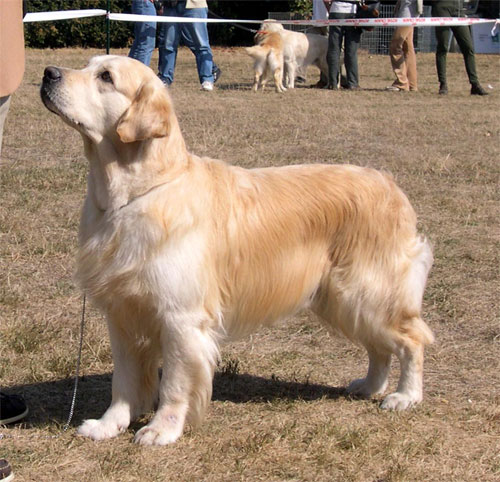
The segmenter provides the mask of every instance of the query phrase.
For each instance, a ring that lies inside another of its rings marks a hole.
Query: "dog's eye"
[[[109,71],[105,71],[100,74],[101,81],[102,80],[108,83],[113,83],[113,80]]]

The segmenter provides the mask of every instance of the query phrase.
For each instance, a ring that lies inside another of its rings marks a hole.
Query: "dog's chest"
[[[148,299],[151,304],[166,303],[172,308],[183,308],[199,299],[202,292],[200,274],[203,263],[204,239],[201,233],[191,229],[182,232],[170,231],[166,225],[148,213],[132,212],[104,224],[86,240],[81,247],[77,271],[77,276],[84,290],[106,304],[112,299],[114,303],[122,299],[139,298]]]

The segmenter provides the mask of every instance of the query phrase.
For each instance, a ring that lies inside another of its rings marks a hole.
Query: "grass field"
[[[199,429],[187,431],[177,444],[161,448],[134,445],[133,433],[149,419],[145,416],[118,438],[98,443],[75,436],[75,428],[85,418],[100,416],[110,401],[112,365],[105,322],[91,306],[87,310],[82,367],[74,419],[68,431],[62,432],[70,408],[79,336],[81,297],[72,280],[80,209],[84,197],[87,166],[79,136],[43,107],[38,92],[45,65],[82,67],[97,50],[28,50],[24,82],[14,97],[5,130],[0,189],[0,382],[2,389],[24,395],[32,413],[19,425],[0,428],[0,458],[10,459],[18,481],[494,481],[500,478],[499,428],[500,424],[499,236],[500,82],[499,56],[476,56],[481,84],[492,87],[488,97],[471,97],[461,55],[450,54],[448,62],[450,94],[438,97],[433,54],[418,54],[420,92],[410,94],[383,92],[393,79],[388,57],[360,54],[361,92],[337,92],[299,88],[284,94],[251,92],[251,59],[238,49],[215,49],[216,60],[223,72],[216,92],[200,92],[192,54],[184,50],[179,53],[176,81],[171,91],[188,147],[193,152],[249,167],[304,163],[350,163],[390,170],[408,195],[419,216],[419,226],[434,245],[435,259],[424,301],[424,317],[436,334],[436,342],[426,350],[423,404],[405,413],[390,413],[379,410],[379,400],[353,400],[343,390],[350,380],[364,375],[368,361],[364,350],[343,339],[331,337],[307,312],[224,348],[214,384],[214,396],[205,422]],[[394,361],[391,389],[396,381],[400,366]],[[307,85],[317,81],[318,73],[311,68]]]

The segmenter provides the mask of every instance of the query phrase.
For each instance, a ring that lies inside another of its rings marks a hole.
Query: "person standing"
[[[488,94],[480,85],[476,71],[474,46],[470,29],[470,26],[444,26],[435,28],[437,42],[436,53],[436,65],[439,83],[439,94],[444,95],[448,94],[447,78],[446,73],[446,62],[451,31],[457,42],[463,57],[468,78],[471,85],[471,95],[478,95],[483,96]],[[462,17],[464,13],[463,10],[463,0],[434,0],[432,4],[432,17]]]
[[[0,3],[0,157],[1,155],[4,125],[9,109],[12,95],[17,89],[21,83],[24,74],[25,64],[24,42],[23,17],[23,5],[21,0],[12,0],[6,1],[2,0]]]
[[[159,78],[169,86],[173,81],[178,48],[182,29],[185,28],[193,44],[201,90],[212,91],[214,83],[213,66],[213,57],[209,42],[207,22],[196,22],[194,23],[165,23],[161,33],[159,49]],[[206,0],[168,0],[164,2],[163,16],[194,18],[208,18],[208,6]]]
[[[135,22],[134,27],[134,40],[128,56],[137,60],[148,66],[150,65],[152,54],[155,48],[157,23],[155,22]],[[133,0],[132,3],[131,13],[137,15],[143,15],[156,16],[157,14],[154,0]]]
[[[413,42],[414,30],[414,26],[401,26],[396,28],[393,34],[390,45],[389,52],[391,63],[396,79],[391,86],[386,88],[390,91],[418,91],[417,78],[417,65],[415,52]],[[419,17],[423,12],[423,0],[398,0],[394,10],[394,18],[410,18]]]
[[[353,27],[329,25],[329,38],[327,55],[328,71],[328,84],[326,88],[332,90],[337,90],[341,71],[341,65],[340,61],[342,45],[344,45],[344,63],[346,71],[346,83],[344,88],[351,90],[355,90],[359,89],[359,83],[358,62],[357,53],[360,41],[362,30],[361,28]],[[355,18],[357,6],[355,2],[347,2],[336,0],[325,0],[324,3],[326,8],[329,13],[329,19],[348,19]]]
[[[156,43],[157,22],[136,22],[134,26],[134,40],[128,56],[137,60],[149,66]],[[161,15],[163,2],[160,0],[133,0],[131,10],[132,14],[154,16]],[[195,54],[196,47],[191,39],[184,23],[181,32],[181,37],[184,44]],[[213,68],[214,84],[222,74],[220,69],[213,61]],[[161,30],[164,26],[161,22],[159,26],[160,32],[160,38],[162,38]]]
[[[2,0],[0,4],[0,159],[2,147],[4,125],[9,109],[12,95],[20,85],[24,74],[25,63],[23,19],[23,2],[19,0]],[[15,394],[9,395],[0,391],[0,425],[14,423],[24,418],[28,413],[28,409],[23,399]],[[13,480],[14,476],[10,463],[5,459],[0,459],[0,480],[7,482]]]

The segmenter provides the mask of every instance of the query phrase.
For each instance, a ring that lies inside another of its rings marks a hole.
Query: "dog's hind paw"
[[[87,419],[77,430],[77,434],[83,436],[88,437],[94,440],[102,440],[115,437],[126,430],[126,427],[121,427],[117,424],[95,419]]]

